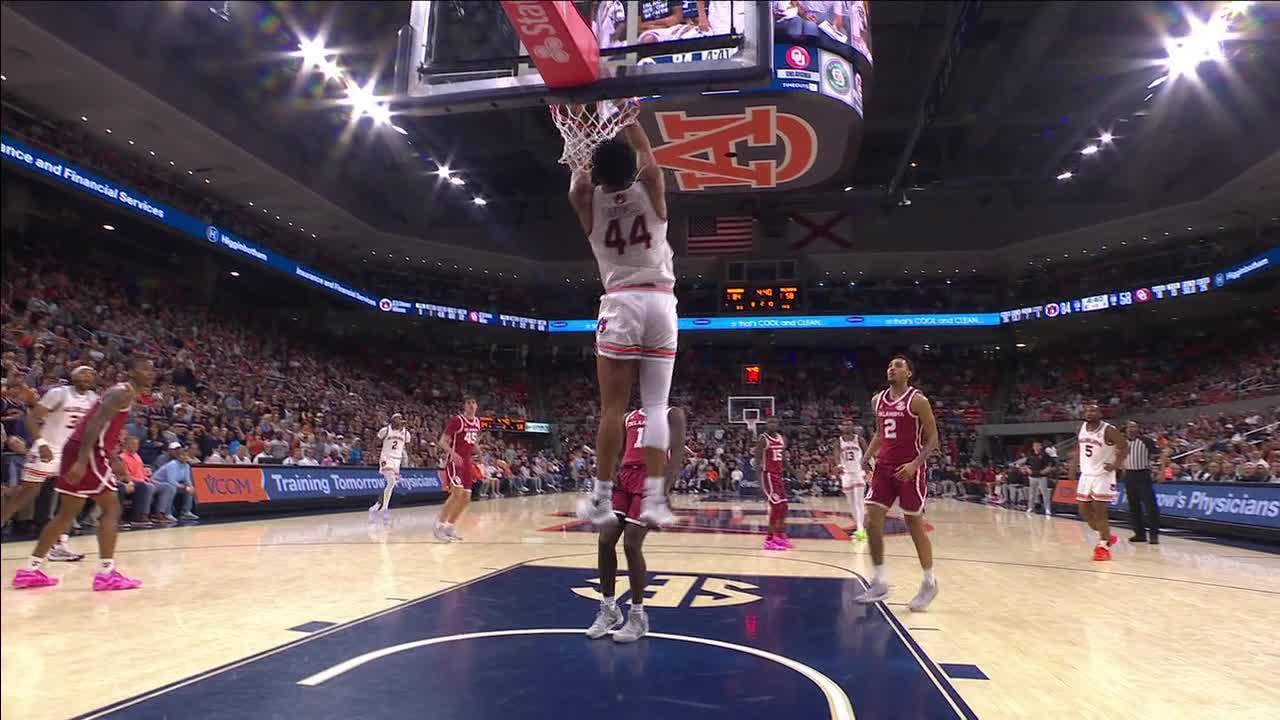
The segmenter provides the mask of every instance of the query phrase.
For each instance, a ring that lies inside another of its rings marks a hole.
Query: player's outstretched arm
[[[665,221],[668,217],[665,196],[665,181],[661,167],[657,164],[648,138],[640,124],[636,122],[624,127],[623,132],[624,136],[635,152],[638,171],[638,180],[646,190],[656,214]]]
[[[664,492],[669,495],[680,471],[684,466],[687,419],[686,412],[681,408],[673,407],[668,409],[668,418],[670,434],[669,446],[670,457],[666,465]]]
[[[585,233],[589,235],[592,229],[592,205],[594,186],[589,173],[584,170],[575,170],[571,177],[569,192],[569,203],[574,210]]]

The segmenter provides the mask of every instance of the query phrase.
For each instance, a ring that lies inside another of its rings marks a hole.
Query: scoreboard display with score
[[[526,431],[526,422],[524,418],[505,416],[480,416],[479,419],[482,431],[491,431],[513,432],[522,433]]]
[[[722,302],[723,310],[727,312],[789,312],[799,309],[799,286],[724,287]]]

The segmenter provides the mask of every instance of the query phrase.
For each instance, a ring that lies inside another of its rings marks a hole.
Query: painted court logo
[[[775,105],[747,107],[740,115],[722,115],[691,117],[683,110],[654,113],[663,143],[653,150],[659,166],[673,170],[678,187],[684,192],[732,187],[772,188],[800,179],[812,168],[817,157],[817,136],[813,126],[803,118],[779,111]],[[772,148],[776,157],[738,161],[738,147],[741,143],[750,148]]]

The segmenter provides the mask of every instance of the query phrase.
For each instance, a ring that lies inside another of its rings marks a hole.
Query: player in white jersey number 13
[[[383,524],[390,524],[389,505],[394,489],[400,478],[400,467],[406,455],[411,436],[405,425],[403,417],[400,413],[395,413],[391,416],[389,424],[378,431],[378,437],[382,442],[379,467],[385,481],[383,493],[380,501],[374,503],[369,509],[369,523],[380,518]]]
[[[836,466],[840,472],[842,490],[848,499],[854,522],[854,533],[852,537],[853,541],[863,541],[867,539],[867,534],[864,528],[865,510],[866,478],[862,467],[862,463],[865,447],[861,428],[846,420],[842,423],[836,449]]]
[[[640,519],[651,525],[666,525],[674,521],[663,487],[669,437],[668,400],[676,351],[677,323],[672,250],[668,243],[664,180],[643,130],[634,123],[621,130],[624,139],[607,139],[593,150],[591,172],[574,171],[568,196],[595,254],[605,291],[600,302],[596,344],[601,407],[597,444],[599,476],[592,496],[578,511],[598,524],[617,522],[611,508],[611,497],[625,432],[624,417],[638,376],[642,406],[649,421],[644,437],[646,468],[646,492]]]
[[[24,460],[21,483],[3,502],[0,525],[6,524],[17,513],[36,499],[43,485],[57,476],[63,447],[78,423],[93,407],[99,398],[93,388],[97,375],[92,367],[86,365],[75,368],[71,374],[72,385],[50,388],[27,414],[26,421],[32,444]],[[56,561],[77,561],[83,559],[83,555],[71,551],[67,545],[68,536],[63,535],[49,553],[48,559]]]

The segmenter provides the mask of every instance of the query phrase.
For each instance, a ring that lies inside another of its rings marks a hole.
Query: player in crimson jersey
[[[42,530],[33,553],[24,568],[18,570],[12,585],[19,589],[57,585],[58,581],[42,572],[48,554],[60,536],[68,530],[88,499],[93,498],[102,511],[97,534],[100,567],[92,582],[94,591],[134,589],[142,585],[141,581],[123,576],[115,567],[114,555],[121,509],[117,493],[116,474],[127,476],[119,456],[121,433],[136,398],[151,388],[156,373],[150,359],[135,357],[128,364],[129,382],[117,384],[108,389],[76,426],[62,450],[56,490],[62,496],[57,514]]]
[[[931,405],[925,396],[909,384],[913,374],[912,362],[903,356],[895,356],[887,367],[888,388],[873,396],[872,403],[877,422],[877,429],[863,460],[863,467],[872,479],[867,495],[868,531],[873,567],[873,578],[869,587],[855,599],[862,604],[886,600],[889,591],[884,566],[884,518],[895,500],[899,503],[925,575],[921,587],[909,604],[911,611],[924,611],[937,595],[938,585],[933,572],[932,548],[923,516],[927,491],[925,462],[938,445],[938,431]],[[869,463],[873,457],[875,461],[874,470]]]
[[[769,509],[767,533],[763,548],[767,550],[787,550],[793,547],[786,535],[786,520],[788,509],[787,489],[783,473],[783,467],[786,444],[785,438],[778,432],[776,421],[772,416],[766,419],[765,431],[758,439],[755,449],[756,466],[761,472],[761,487]]]
[[[443,542],[459,542],[463,539],[456,533],[455,524],[470,503],[472,486],[479,477],[474,460],[475,452],[481,430],[480,422],[477,416],[477,400],[473,397],[465,397],[463,404],[463,412],[450,419],[438,442],[439,446],[446,455],[443,481],[448,489],[449,496],[444,505],[434,531],[435,538]]]
[[[596,619],[586,633],[589,638],[598,639],[608,633],[622,618],[615,596],[617,565],[616,544],[622,538],[627,559],[630,582],[631,608],[625,625],[614,633],[613,639],[618,642],[633,642],[648,633],[648,620],[643,607],[644,594],[647,583],[647,569],[642,547],[650,525],[640,519],[646,494],[646,463],[644,437],[647,427],[647,417],[644,409],[636,409],[626,416],[626,448],[612,496],[613,512],[621,522],[601,526],[598,538],[598,562],[602,600]],[[677,470],[683,466],[686,417],[682,408],[668,408],[669,445],[664,492],[670,493]]]

